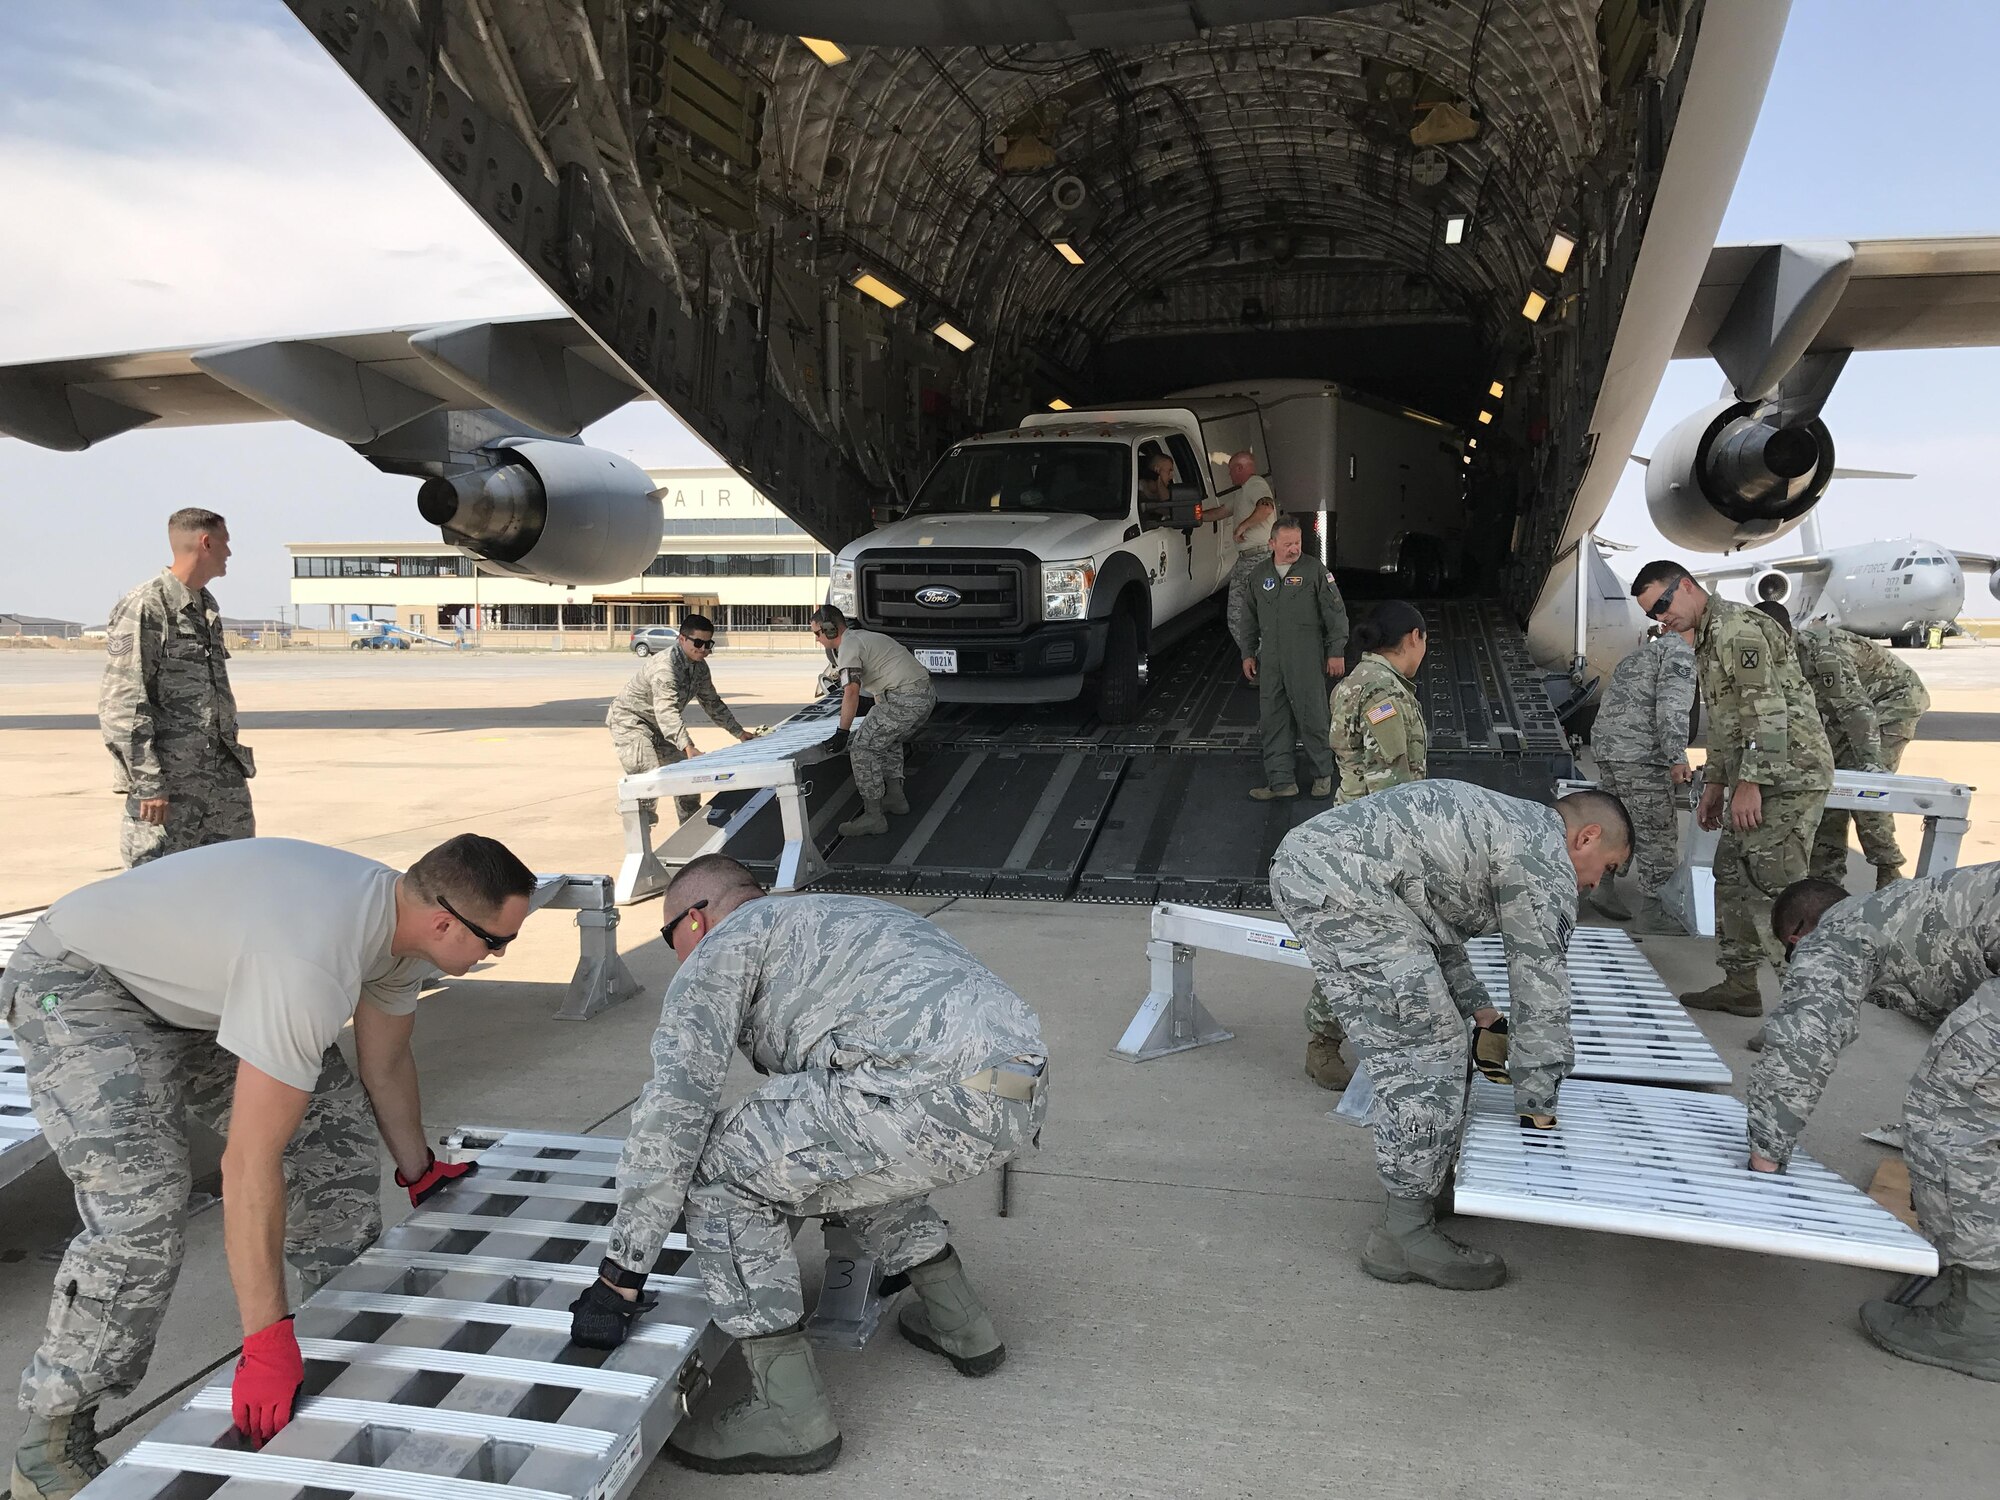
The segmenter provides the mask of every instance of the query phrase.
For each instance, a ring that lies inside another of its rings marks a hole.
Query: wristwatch
[[[645,1272],[628,1270],[608,1256],[600,1261],[599,1274],[601,1279],[622,1290],[641,1291],[646,1287],[647,1276]]]

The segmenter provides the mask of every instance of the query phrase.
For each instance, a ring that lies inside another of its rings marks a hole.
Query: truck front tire
[[[1107,630],[1102,661],[1092,689],[1092,705],[1097,718],[1108,724],[1129,723],[1136,717],[1142,689],[1142,655],[1140,650],[1138,625],[1130,611],[1121,609],[1110,618]]]

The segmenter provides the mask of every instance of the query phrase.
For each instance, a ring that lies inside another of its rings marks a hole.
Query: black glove
[[[1500,1085],[1512,1082],[1507,1067],[1509,1053],[1508,1024],[1506,1016],[1501,1016],[1489,1027],[1476,1028],[1473,1037],[1472,1057],[1474,1064],[1485,1078]]]
[[[822,742],[823,748],[829,753],[840,753],[846,750],[850,739],[850,732],[845,729],[837,729],[834,733]]]
[[[607,1350],[617,1348],[629,1335],[632,1323],[642,1314],[658,1306],[657,1299],[642,1293],[630,1302],[617,1290],[599,1279],[593,1281],[569,1306],[572,1313],[571,1342],[581,1347]]]

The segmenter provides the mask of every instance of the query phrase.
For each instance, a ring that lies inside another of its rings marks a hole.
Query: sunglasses
[[[696,912],[706,909],[710,900],[704,899],[686,908],[669,920],[661,929],[661,935],[664,942],[671,948],[675,929],[684,919]]]
[[[497,952],[505,948],[518,937],[518,933],[506,935],[496,935],[487,931],[461,914],[440,895],[436,903],[460,923],[485,945],[489,952]]]
[[[715,643],[713,637],[701,638],[703,637],[682,636],[681,639],[689,646],[703,650],[710,650],[715,649]]]
[[[1677,578],[1665,588],[1652,604],[1643,611],[1649,619],[1661,620],[1666,610],[1681,584],[1687,580],[1683,578]]]

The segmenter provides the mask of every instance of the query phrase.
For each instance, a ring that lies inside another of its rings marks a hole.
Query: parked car
[[[667,650],[677,642],[678,632],[674,628],[660,625],[637,627],[631,632],[630,649],[636,656],[645,657]]]

